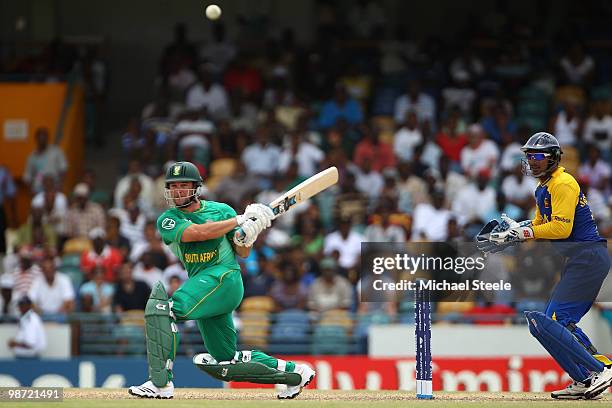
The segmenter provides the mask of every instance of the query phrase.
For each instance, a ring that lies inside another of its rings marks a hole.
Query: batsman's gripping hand
[[[250,247],[253,245],[259,234],[263,230],[257,222],[251,219],[249,219],[242,224],[240,229],[234,234],[233,241],[237,246]]]
[[[506,223],[509,227],[503,231],[490,233],[490,241],[491,241],[497,244],[501,244],[511,242],[517,242],[535,238],[533,230],[531,227],[531,220],[524,221],[520,223],[506,216],[506,214],[502,214],[502,224]]]

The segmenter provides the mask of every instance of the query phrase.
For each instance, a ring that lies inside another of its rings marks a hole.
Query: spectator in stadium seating
[[[583,141],[589,144],[593,144],[597,146],[602,154],[603,160],[612,160],[612,156],[610,152],[612,151],[612,113],[606,110],[607,105],[605,101],[597,101],[592,104],[592,111],[585,123],[583,135]]]
[[[66,314],[74,311],[75,305],[75,296],[73,284],[69,277],[65,274],[57,271],[53,257],[46,257],[41,263],[42,276],[40,276],[34,280],[28,294],[35,305],[36,309],[41,311],[43,315],[51,315]]]
[[[495,190],[488,185],[492,174],[489,169],[481,169],[478,173],[475,183],[470,183],[463,187],[458,193],[456,199],[452,204],[451,210],[461,226],[465,226],[472,223],[481,224],[488,221],[488,215],[497,210],[497,196]]]
[[[471,86],[469,73],[462,71],[458,71],[455,76],[451,84],[442,89],[442,95],[444,110],[449,111],[454,108],[458,108],[462,116],[469,120],[472,119],[474,106],[477,96],[476,91]]]
[[[246,147],[242,152],[241,159],[247,169],[247,173],[262,177],[270,177],[276,174],[278,170],[281,153],[281,149],[270,141],[268,133],[268,129],[263,126],[259,126],[256,131],[254,137],[254,142]]]
[[[68,203],[66,197],[62,192],[58,191],[57,184],[53,176],[49,174],[44,175],[42,180],[43,190],[34,196],[31,203],[32,207],[39,207],[43,209],[44,213],[44,222],[52,225],[54,229],[60,236],[64,236],[65,232],[65,218],[68,207]]]
[[[610,197],[612,193],[612,189],[610,185],[611,175],[611,165],[602,159],[600,150],[594,145],[590,145],[587,149],[588,156],[587,160],[580,167],[578,171],[579,177],[587,177],[590,189],[601,191],[606,199]]]
[[[50,175],[57,186],[63,186],[64,176],[68,166],[66,159],[62,150],[56,144],[49,144],[49,129],[40,127],[36,130],[35,134],[36,146],[36,150],[28,156],[23,176],[23,181],[28,184],[33,193],[39,193],[43,191],[43,179],[44,175]]]
[[[467,145],[468,141],[466,135],[458,132],[458,122],[460,118],[458,110],[453,110],[449,115],[444,126],[440,130],[436,137],[436,142],[442,150],[442,152],[452,163],[452,167],[460,167],[461,153],[462,149]]]
[[[145,240],[137,243],[132,248],[129,258],[131,262],[136,263],[140,261],[143,254],[148,253],[152,256],[154,265],[161,270],[165,269],[169,264],[177,261],[176,256],[171,251],[167,245],[163,245],[157,231],[155,221],[148,221],[145,226],[144,233]]]
[[[323,253],[327,256],[331,256],[333,252],[338,251],[339,255],[338,263],[341,268],[348,270],[355,268],[358,264],[361,252],[361,243],[365,240],[364,236],[352,228],[351,219],[341,218],[338,224],[338,229],[330,233],[325,238]]]
[[[396,160],[393,149],[393,146],[380,140],[380,136],[378,132],[373,132],[369,126],[364,124],[358,127],[362,134],[362,139],[355,147],[353,161],[357,166],[361,167],[366,160],[370,163],[372,169],[376,172],[381,172],[387,168],[392,168],[396,166]]]
[[[415,207],[413,215],[412,232],[411,241],[445,241],[447,238],[449,221],[452,217],[451,213],[448,209],[444,208],[444,191],[437,190],[432,193],[432,203],[423,203],[419,204]]]
[[[485,66],[479,57],[474,53],[474,49],[470,46],[465,46],[461,54],[451,61],[449,68],[449,72],[453,80],[460,81],[467,73],[468,79],[471,83],[477,83],[485,72]]]
[[[582,176],[577,179],[583,193],[587,198],[589,207],[591,210],[594,218],[598,223],[598,229],[602,230],[606,228],[612,226],[612,221],[611,217],[612,213],[612,206],[608,205],[605,195],[598,189],[591,188],[588,177]],[[600,231],[601,236],[606,236],[605,234]]]
[[[119,269],[118,280],[115,286],[113,298],[113,311],[116,313],[120,313],[131,310],[144,310],[150,293],[150,287],[144,282],[133,279],[133,264],[129,262],[125,262]]]
[[[42,321],[40,317],[33,308],[32,302],[29,297],[23,295],[17,302],[21,316],[19,322],[19,329],[15,337],[9,340],[7,344],[17,359],[27,358],[28,359],[39,358],[41,353],[44,351],[47,345],[46,335]]]
[[[245,291],[245,297],[258,296],[267,296],[271,288],[275,281],[275,274],[281,274],[272,258],[268,258],[263,252],[252,250],[250,256],[241,265]],[[248,259],[252,256],[253,254],[253,259]]]
[[[354,166],[352,169],[355,175],[355,185],[358,191],[369,197],[370,201],[373,202],[378,199],[384,186],[384,179],[380,173],[372,168],[372,163],[368,157],[365,157],[361,162],[359,166]]]
[[[135,264],[133,269],[133,273],[134,279],[142,281],[148,284],[148,286],[152,288],[154,284],[158,281],[163,281],[163,274],[161,269],[157,268],[153,262],[154,257],[151,252],[144,252],[141,257],[141,261]]]
[[[405,94],[398,97],[395,102],[394,109],[394,118],[396,123],[401,124],[406,120],[408,111],[415,111],[420,126],[428,126],[431,130],[435,129],[437,113],[435,100],[429,95],[421,91],[421,86],[418,80],[411,80],[408,84]]]
[[[6,252],[6,240],[5,233],[7,228],[17,228],[17,217],[15,195],[16,197],[16,187],[12,176],[8,168],[0,164],[0,260]]]
[[[319,127],[325,130],[334,126],[340,119],[344,119],[351,127],[360,124],[363,120],[363,113],[358,101],[348,95],[346,88],[342,84],[338,83],[335,87],[335,91],[334,98],[325,102],[321,108],[319,119]]]
[[[494,105],[491,110],[491,115],[486,116],[481,120],[481,124],[485,132],[489,135],[490,139],[497,143],[498,145],[502,144],[502,140],[505,138],[512,140],[513,136],[517,131],[517,126],[514,121],[511,120],[509,113],[502,105]]]
[[[83,252],[81,256],[81,269],[87,279],[93,279],[92,274],[96,266],[102,266],[104,273],[104,278],[106,282],[115,282],[116,271],[123,261],[123,258],[119,250],[109,245],[106,240],[106,233],[104,229],[98,227],[90,231],[88,235],[92,243],[92,249]]]
[[[89,200],[89,188],[87,184],[83,183],[78,183],[73,190],[73,197],[74,201],[70,207],[66,214],[65,227],[65,234],[68,238],[83,237],[87,237],[88,233],[95,228],[104,228],[106,223],[104,210],[100,205]]]
[[[130,187],[133,178],[137,178],[141,187],[141,192],[140,194],[143,200],[147,202],[152,203],[155,197],[155,193],[154,184],[152,179],[142,171],[142,165],[140,161],[136,160],[131,160],[128,165],[128,173],[120,179],[115,186],[114,195],[114,208],[124,208],[124,197],[130,189]]]
[[[583,120],[579,111],[579,107],[575,101],[565,101],[562,105],[562,109],[555,115],[550,118],[549,124],[549,128],[554,130],[554,134],[558,140],[561,146],[574,146],[578,143],[578,139],[582,132]]]
[[[33,244],[35,240],[35,235],[37,230],[41,230],[44,237],[43,241],[49,248],[57,248],[58,235],[52,225],[44,221],[44,212],[42,207],[32,207],[27,221],[19,227],[16,233],[15,246],[20,247]]]
[[[399,130],[394,134],[393,150],[398,160],[403,161],[410,161],[412,158],[414,148],[423,142],[423,136],[418,124],[418,119],[415,111],[411,110],[406,113],[405,120]]]
[[[320,263],[321,276],[316,278],[308,290],[308,308],[313,311],[318,312],[322,312],[334,309],[342,309],[347,310],[352,306],[353,300],[353,289],[349,281],[344,277],[337,274],[337,262],[332,258],[323,258]]]
[[[146,223],[146,216],[142,213],[136,202],[128,197],[125,205],[125,209],[121,209],[115,208],[110,210],[110,215],[117,217],[120,221],[120,233],[130,241],[130,245],[132,246],[139,242],[144,241],[144,227]]]
[[[595,76],[595,62],[593,58],[585,52],[584,46],[582,45],[580,41],[574,41],[568,49],[565,55],[561,58],[560,65],[561,72],[563,76],[562,79],[566,83],[581,86],[588,88],[591,84]]]
[[[222,73],[230,62],[234,59],[238,51],[236,45],[227,38],[225,25],[223,22],[217,21],[212,26],[212,35],[210,41],[201,48],[200,53],[200,59],[204,61],[209,61],[211,65],[211,68],[215,74]]]
[[[378,213],[379,217],[373,217],[372,223],[364,230],[365,242],[388,242],[401,243],[406,241],[406,235],[404,229],[400,226],[396,225],[391,221],[392,213],[392,207],[387,203],[383,203]]]
[[[101,265],[95,265],[91,273],[91,279],[80,287],[79,292],[81,303],[81,308],[83,312],[105,313],[111,313],[111,306],[114,290],[114,285],[105,281],[105,268]]]
[[[170,65],[191,66],[196,60],[197,54],[195,44],[188,39],[188,31],[185,23],[177,23],[174,27],[174,37],[172,43],[168,44],[164,49],[161,63],[163,67]]]
[[[2,295],[9,314],[16,316],[18,311],[17,302],[20,298],[28,294],[34,281],[42,275],[40,268],[33,261],[33,255],[28,247],[24,246],[19,249],[18,256],[18,264],[14,270],[7,270],[4,274],[0,275],[0,284],[2,288]]]
[[[260,97],[263,90],[263,83],[261,75],[257,69],[247,63],[244,56],[239,55],[235,58],[226,71],[223,78],[224,87],[231,93],[235,90],[240,90],[246,98],[255,98]]]
[[[430,175],[435,179],[435,187],[445,193],[445,205],[448,209],[454,201],[458,193],[467,183],[466,178],[461,174],[451,168],[450,161],[445,156],[441,156],[439,162],[438,169],[430,169],[427,174]]]
[[[468,129],[468,136],[469,144],[464,147],[461,153],[461,165],[465,175],[471,178],[475,178],[482,169],[495,169],[497,165],[497,161],[499,157],[499,149],[493,141],[486,139],[486,135],[481,125],[477,124],[473,124]]]
[[[213,119],[226,118],[229,114],[229,109],[228,96],[222,85],[214,82],[212,68],[211,64],[202,64],[198,70],[198,81],[189,88],[186,93],[186,99],[185,103],[187,108],[193,110],[204,110]]]
[[[319,168],[320,162],[324,159],[325,155],[321,149],[305,139],[305,134],[297,130],[291,132],[288,144],[281,153],[279,160],[279,172],[286,172],[291,162],[295,161],[298,166],[298,175],[304,177],[309,177],[315,174]]]
[[[501,191],[508,202],[522,209],[525,214],[528,214],[533,205],[533,194],[538,184],[537,180],[532,177],[527,177],[523,175],[522,167],[519,162],[515,167],[512,173],[504,178],[501,184]]]
[[[275,302],[275,310],[280,311],[288,309],[305,309],[308,296],[308,291],[304,284],[301,282],[300,277],[294,263],[285,261],[281,263],[280,268],[282,272],[282,278],[273,283],[269,294]]]
[[[360,0],[353,3],[348,11],[347,16],[347,20],[352,37],[357,39],[370,40],[380,39],[384,31],[387,21],[387,17],[384,8],[377,2],[370,0]]]
[[[412,162],[403,162],[398,165],[399,180],[398,185],[399,195],[399,209],[404,212],[411,214],[415,206],[421,203],[429,202],[429,195],[425,181],[414,173],[415,164],[413,160]]]
[[[81,182],[85,183],[89,188],[89,199],[93,202],[101,205],[103,209],[107,208],[111,205],[110,194],[106,191],[97,187],[97,177],[95,172],[91,169],[86,169],[83,173],[82,177]]]
[[[119,218],[115,216],[110,216],[107,218],[106,233],[106,241],[109,246],[113,248],[118,250],[121,255],[122,259],[128,259],[129,255],[131,251],[131,246],[129,240],[124,236],[120,233],[120,229],[121,222]]]
[[[230,121],[226,119],[222,119],[217,122],[217,131],[211,135],[211,143],[212,159],[229,158],[238,159],[240,158],[240,154],[246,146],[247,142],[244,132],[240,132],[232,129]]]
[[[178,278],[181,283],[188,279],[188,273],[180,262],[177,262],[170,265],[163,270],[162,274],[163,278],[162,280],[165,286],[168,287],[172,278],[174,277]]]
[[[519,165],[524,155],[521,149],[522,146],[531,135],[530,129],[524,125],[518,128],[516,135],[514,135],[507,133],[502,136],[502,144],[500,147],[502,150],[499,166],[502,173],[512,172],[518,163]]]
[[[354,174],[350,171],[346,171],[343,176],[339,178],[340,187],[340,191],[335,199],[334,216],[339,219],[344,219],[351,220],[356,224],[364,224],[368,205],[368,199],[367,195],[363,193],[356,188],[356,179]]]

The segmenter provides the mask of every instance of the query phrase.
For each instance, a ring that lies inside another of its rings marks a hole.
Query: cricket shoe
[[[590,386],[585,390],[584,395],[584,399],[593,399],[602,393],[608,388],[612,385],[612,366],[605,366],[603,370],[599,373],[594,374],[590,379],[591,381]]]
[[[139,386],[131,386],[128,390],[129,394],[142,398],[173,399],[174,386],[172,381],[168,382],[166,386],[160,388],[154,385],[152,381],[148,380],[143,384]]]
[[[555,399],[576,400],[585,399],[585,392],[589,387],[583,383],[576,381],[575,380],[564,389],[551,392],[551,397]],[[602,397],[599,395],[590,399],[598,399]]]
[[[309,366],[305,364],[296,364],[295,367],[294,372],[299,374],[301,377],[301,381],[299,385],[291,386],[288,385],[278,393],[278,399],[292,399],[298,396],[301,392],[303,388],[309,385],[314,378],[317,373]]]

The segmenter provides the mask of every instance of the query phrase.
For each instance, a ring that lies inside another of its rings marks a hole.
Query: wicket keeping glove
[[[497,232],[491,232],[490,237],[490,241],[500,244],[511,242],[517,242],[535,238],[533,230],[531,227],[531,221],[529,220],[519,223],[503,214],[501,215],[502,223],[507,223],[508,227],[505,231]]]

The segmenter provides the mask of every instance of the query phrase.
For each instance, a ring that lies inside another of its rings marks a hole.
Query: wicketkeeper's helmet
[[[549,176],[558,166],[561,159],[562,151],[559,143],[555,136],[546,132],[538,132],[531,136],[527,142],[520,148],[526,155],[528,154],[539,153],[544,155],[543,157],[549,162],[545,170],[536,174],[532,171],[525,157],[522,161],[522,166],[524,174],[538,177]]]

